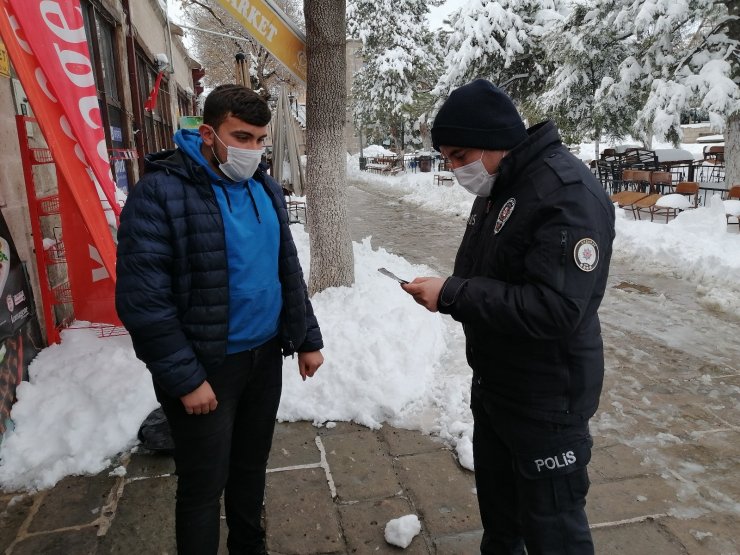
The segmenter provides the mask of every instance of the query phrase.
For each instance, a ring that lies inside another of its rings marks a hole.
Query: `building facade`
[[[78,0],[83,17],[106,142],[117,187],[125,192],[138,180],[143,168],[143,157],[147,153],[173,147],[173,136],[181,116],[197,114],[197,96],[202,90],[199,81],[204,72],[200,65],[190,57],[180,38],[181,33],[176,26],[169,24],[162,5],[156,0]],[[34,250],[26,187],[20,153],[16,115],[34,116],[4,48],[0,48],[0,139],[5,147],[0,150],[0,209],[7,223],[20,258],[27,268],[40,321],[43,314],[39,289],[39,271],[48,271],[38,267]],[[34,168],[37,195],[52,194],[56,189],[55,169],[51,166]],[[37,126],[28,123],[25,132],[29,146],[43,148],[46,144]],[[48,218],[41,228],[45,239],[51,240],[61,232],[58,219]],[[150,112],[143,109],[161,73],[156,104]]]

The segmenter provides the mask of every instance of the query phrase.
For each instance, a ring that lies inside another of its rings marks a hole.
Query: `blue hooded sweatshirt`
[[[255,348],[277,335],[282,304],[282,292],[278,274],[278,262],[280,233],[278,218],[268,193],[260,183],[251,178],[242,182],[235,182],[217,175],[201,152],[202,140],[197,130],[183,129],[175,133],[175,143],[192,159],[205,168],[211,178],[212,186],[223,218],[228,266],[230,299],[227,355]]]

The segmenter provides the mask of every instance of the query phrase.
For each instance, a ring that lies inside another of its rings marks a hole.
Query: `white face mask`
[[[477,196],[488,197],[499,173],[489,174],[482,162],[483,152],[480,159],[468,164],[452,170],[458,182],[464,189]]]
[[[227,158],[226,162],[221,162],[216,155],[215,150],[211,147],[215,158],[219,163],[219,167],[224,174],[230,179],[236,182],[243,181],[252,177],[256,171],[260,162],[265,149],[251,149],[239,148],[227,145],[223,142],[213,130],[216,137],[227,149]]]

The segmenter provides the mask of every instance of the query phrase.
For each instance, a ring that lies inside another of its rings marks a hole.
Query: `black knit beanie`
[[[434,149],[439,150],[440,145],[449,146],[479,148],[487,150],[510,150],[527,138],[527,132],[521,117],[509,96],[485,79],[478,79],[470,83],[454,90],[443,104],[435,118],[431,132]]]

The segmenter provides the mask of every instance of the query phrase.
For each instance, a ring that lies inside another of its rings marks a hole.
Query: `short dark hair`
[[[217,87],[209,93],[204,103],[203,122],[217,129],[226,119],[230,115],[252,125],[259,126],[264,126],[268,124],[271,118],[271,113],[266,101],[257,93],[246,87],[236,84],[225,84]]]

